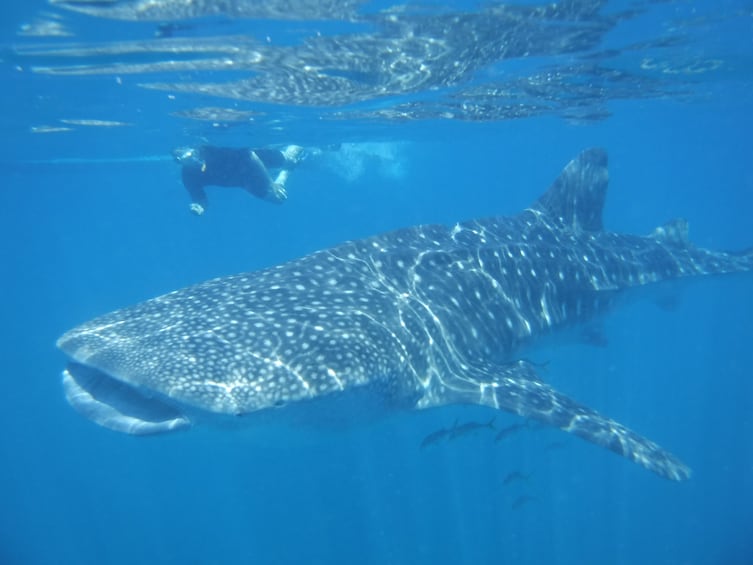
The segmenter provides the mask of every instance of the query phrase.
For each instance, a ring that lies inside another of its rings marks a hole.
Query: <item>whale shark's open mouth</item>
[[[115,431],[138,435],[145,435],[167,432],[190,426],[190,420],[175,408],[157,397],[144,394],[136,388],[116,380],[102,371],[79,363],[71,362],[63,372],[63,383],[66,399],[74,409],[87,418],[102,426]]]

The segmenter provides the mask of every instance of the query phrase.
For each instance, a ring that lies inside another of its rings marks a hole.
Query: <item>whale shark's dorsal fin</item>
[[[576,231],[599,231],[603,230],[602,215],[608,182],[608,160],[606,151],[601,148],[592,148],[584,151],[567,165],[546,193],[544,193],[534,205],[533,209],[558,219],[566,226]]]

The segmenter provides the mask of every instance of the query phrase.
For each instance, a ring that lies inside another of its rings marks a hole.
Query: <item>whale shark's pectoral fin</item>
[[[444,383],[421,400],[418,408],[457,403],[471,403],[483,405],[511,412],[527,418],[531,418],[571,433],[623,456],[666,478],[674,480],[684,480],[690,478],[691,470],[674,456],[656,444],[633,431],[560,393],[540,380],[533,365],[526,361],[518,361],[510,364],[468,367],[468,371],[461,376],[462,385],[455,380],[450,384]]]
[[[146,397],[133,388],[114,379],[101,371],[76,363],[70,363],[63,373],[63,385],[66,398],[70,405],[83,416],[106,428],[116,431],[136,435],[147,435],[173,431],[190,425],[190,421],[178,411],[157,399]]]

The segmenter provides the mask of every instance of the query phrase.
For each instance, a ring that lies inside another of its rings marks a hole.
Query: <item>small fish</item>
[[[537,498],[531,496],[525,495],[521,495],[513,501],[512,506],[511,504],[511,509],[515,510],[520,508],[525,505],[531,502],[537,501]]]
[[[488,422],[481,422],[471,421],[458,425],[457,422],[449,432],[449,439],[453,440],[482,429],[489,429],[494,430],[494,424],[495,418],[491,418]]]
[[[608,346],[609,342],[603,328],[596,326],[587,326],[580,331],[580,340],[582,344],[597,347],[604,348]]]
[[[169,22],[167,23],[162,23],[158,25],[153,35],[158,38],[170,38],[174,36],[176,32],[180,32],[193,30],[195,26],[180,24],[173,22]]]
[[[506,438],[516,432],[528,427],[530,425],[526,422],[523,423],[513,424],[502,429],[496,434],[494,442],[498,442]]]
[[[451,429],[441,428],[427,435],[421,442],[420,447],[422,449],[429,446],[439,442],[447,437],[451,433]]]
[[[508,485],[516,481],[527,481],[531,478],[532,474],[525,474],[518,471],[514,471],[505,476],[502,482],[503,485]]]

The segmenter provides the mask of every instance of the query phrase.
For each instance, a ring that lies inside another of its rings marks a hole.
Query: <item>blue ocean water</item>
[[[346,429],[325,421],[311,429],[198,427],[186,433],[145,438],[115,434],[82,418],[66,404],[59,381],[66,359],[54,342],[66,330],[97,315],[212,277],[267,267],[340,242],[411,225],[516,213],[537,199],[572,157],[588,146],[604,146],[610,153],[610,184],[604,223],[612,231],[645,234],[675,216],[689,219],[693,242],[703,247],[738,250],[753,245],[752,38],[751,3],[714,1],[648,3],[647,12],[608,33],[599,47],[615,48],[685,23],[690,37],[671,52],[676,64],[664,68],[668,77],[701,58],[722,63],[708,72],[682,74],[681,94],[641,98],[634,93],[608,98],[606,119],[577,120],[553,113],[511,119],[379,121],[370,116],[339,121],[315,119],[317,108],[250,101],[241,108],[266,112],[263,126],[250,121],[223,127],[173,116],[178,107],[223,105],[215,96],[141,89],[144,74],[62,75],[40,73],[34,67],[62,64],[56,55],[27,55],[31,45],[152,38],[155,23],[117,21],[61,11],[56,18],[76,34],[71,38],[23,36],[18,30],[54,7],[38,1],[2,7],[2,190],[0,194],[0,310],[3,323],[0,464],[0,564],[440,563],[741,565],[753,563],[753,276],[743,275],[695,281],[673,288],[670,312],[650,300],[630,302],[605,319],[606,347],[556,343],[542,353],[548,383],[668,447],[694,469],[690,481],[668,482],[619,457],[553,429],[525,430],[497,444],[484,432],[423,449],[418,446],[429,433],[458,421],[486,421],[495,414],[478,407],[449,407],[421,413],[401,413]],[[174,147],[201,142],[238,146],[290,143],[339,148],[304,163],[290,175],[288,202],[277,208],[233,189],[210,189],[211,208],[200,219],[189,213],[179,169],[169,156]],[[301,22],[228,20],[229,33],[286,34],[295,45]],[[66,132],[51,129],[90,119],[128,122],[122,127],[76,123]],[[508,61],[500,61],[478,73],[505,76]],[[647,60],[637,48],[624,51],[625,65]],[[498,429],[521,420],[500,412],[494,421]],[[505,481],[515,471],[529,478]],[[514,59],[516,69],[532,63]],[[554,87],[547,96],[565,96]]]

